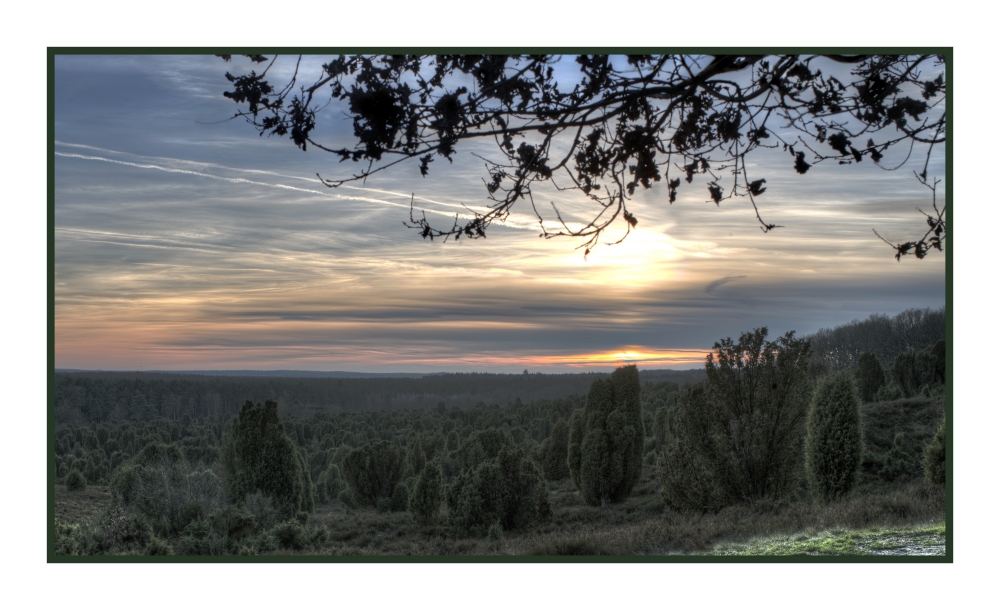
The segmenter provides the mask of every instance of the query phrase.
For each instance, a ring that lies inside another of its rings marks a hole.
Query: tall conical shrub
[[[542,452],[542,463],[544,474],[548,480],[560,480],[570,476],[567,459],[568,455],[567,451],[569,434],[569,426],[565,420],[560,420],[555,424]]]
[[[853,381],[844,371],[823,379],[815,390],[807,418],[805,449],[806,472],[814,497],[824,502],[841,497],[848,493],[856,483],[862,460],[863,443],[860,401]]]
[[[918,391],[920,387],[920,373],[917,358],[917,353],[913,351],[907,351],[898,354],[890,368],[890,376],[892,380],[900,389],[906,398],[914,396]]]
[[[377,507],[380,500],[390,500],[398,483],[402,480],[406,467],[405,452],[388,441],[378,441],[353,450],[344,457],[342,473],[355,502],[362,505]]]
[[[585,427],[584,409],[578,409],[571,414],[569,422],[569,430],[567,452],[567,463],[574,485],[579,489],[580,486],[581,448]]]
[[[436,522],[440,511],[440,507],[444,496],[443,473],[439,462],[435,460],[427,463],[421,471],[413,490],[409,498],[409,509],[418,523],[427,524],[432,524]]]
[[[228,487],[230,500],[236,504],[241,504],[247,495],[259,492],[270,498],[283,516],[290,517],[312,505],[311,498],[305,497],[310,491],[303,465],[303,461],[294,444],[288,436],[278,415],[276,401],[268,400],[263,405],[247,400],[233,423],[231,432],[223,437],[220,458],[223,474]]]
[[[546,483],[540,468],[525,453],[522,447],[515,445],[508,445],[503,447],[497,456],[481,463],[473,469],[462,472],[446,490],[449,519],[452,524],[466,531],[479,535],[485,534],[495,522],[504,530],[520,528],[549,518],[551,514]]]
[[[595,380],[591,386],[581,419],[574,422],[571,418],[568,458],[571,473],[584,501],[593,506],[603,505],[608,502],[619,502],[627,498],[635,484],[641,478],[644,435],[640,398],[641,388],[637,369],[633,364],[615,370],[609,380]],[[578,474],[573,476],[573,471],[578,468]]]
[[[936,485],[944,485],[946,478],[945,462],[946,460],[946,431],[945,420],[942,421],[936,433],[929,443],[925,446],[924,453],[923,462],[925,477],[928,483]]]
[[[865,352],[860,356],[855,374],[858,391],[863,402],[873,402],[878,391],[885,384],[885,373],[877,357],[873,354],[869,352]]]

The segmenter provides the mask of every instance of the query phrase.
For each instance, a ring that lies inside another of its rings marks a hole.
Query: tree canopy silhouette
[[[320,180],[330,187],[361,180],[410,159],[426,177],[435,158],[453,159],[459,147],[471,140],[494,140],[497,155],[484,161],[487,206],[456,216],[452,226],[432,226],[425,214],[411,212],[408,224],[426,238],[481,238],[493,222],[506,220],[517,201],[527,201],[538,220],[542,237],[577,236],[586,256],[602,235],[616,220],[624,231],[617,243],[639,222],[628,206],[637,188],[648,189],[661,182],[672,205],[681,189],[698,180],[716,205],[733,197],[748,200],[764,233],[780,226],[764,220],[757,204],[767,189],[767,179],[747,158],[760,148],[779,149],[789,155],[788,169],[804,175],[816,163],[854,164],[869,161],[888,171],[904,166],[918,145],[926,149],[922,171],[913,173],[931,192],[931,212],[922,211],[928,228],[922,237],[893,245],[897,259],[910,253],[921,259],[932,249],[941,250],[946,234],[945,205],[937,206],[936,179],[928,179],[927,169],[932,149],[946,139],[944,55],[628,55],[580,55],[572,58],[550,55],[341,55],[324,64],[315,82],[300,86],[300,56],[290,81],[275,87],[267,74],[277,57],[247,55],[254,63],[267,64],[261,74],[226,75],[233,88],[223,94],[240,105],[235,117],[244,117],[263,135],[289,136],[303,152],[310,146],[361,165],[350,177]],[[352,147],[325,146],[314,136],[318,113],[332,99],[345,104],[357,143]],[[585,223],[566,221],[554,203],[548,221],[532,189],[541,183],[578,192],[591,207]],[[908,151],[903,162],[892,166],[883,160],[886,151],[898,145]],[[557,81],[571,60],[579,67],[573,81]]]

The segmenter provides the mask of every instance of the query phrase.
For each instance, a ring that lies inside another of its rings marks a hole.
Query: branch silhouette
[[[277,57],[247,55],[255,63],[269,63],[262,74],[226,75],[233,88],[223,94],[240,106],[234,117],[244,118],[262,135],[289,136],[301,151],[312,147],[359,164],[362,170],[336,178],[319,177],[329,188],[360,181],[399,164],[413,160],[424,177],[437,157],[452,161],[459,147],[469,140],[493,140],[497,156],[484,159],[487,206],[483,211],[470,210],[450,226],[437,226],[412,210],[407,226],[419,230],[423,238],[484,238],[492,223],[505,221],[518,201],[526,200],[539,222],[542,237],[579,237],[586,257],[612,224],[622,220],[623,236],[608,243],[620,243],[639,222],[628,206],[637,188],[648,189],[661,182],[666,183],[668,204],[673,204],[684,181],[704,180],[712,203],[747,198],[764,233],[782,226],[764,220],[758,202],[766,190],[766,176],[753,175],[745,159],[759,149],[780,149],[790,155],[790,168],[801,175],[822,161],[846,165],[869,161],[890,172],[905,164],[917,143],[927,148],[924,169],[916,178],[932,191],[934,214],[925,214],[931,231],[919,239],[895,245],[876,234],[896,250],[896,259],[911,253],[922,259],[931,249],[940,250],[945,237],[944,205],[938,210],[935,188],[925,178],[932,149],[946,140],[944,56],[924,55],[775,55],[771,56],[683,55],[575,56],[580,77],[568,86],[556,81],[555,66],[570,59],[551,55],[341,55],[327,62],[311,85],[299,85],[300,56],[290,80],[278,89],[265,78]],[[587,223],[569,223],[553,204],[556,220],[547,222],[534,200],[534,187],[543,183],[579,193],[592,210]],[[317,112],[333,99],[343,103],[354,128],[355,146],[337,147],[316,141]],[[881,164],[887,151],[899,145],[909,148],[904,162],[895,167]],[[852,76],[848,83],[822,71],[842,71],[846,66]]]

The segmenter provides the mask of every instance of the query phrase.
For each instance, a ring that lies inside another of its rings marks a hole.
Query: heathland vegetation
[[[946,453],[944,418],[945,350],[943,331],[934,333],[938,312],[923,311],[886,319],[914,322],[923,345],[899,341],[896,354],[868,351],[846,359],[861,332],[839,329],[800,339],[791,333],[769,341],[763,328],[715,344],[702,373],[647,378],[632,365],[610,374],[479,376],[496,387],[524,387],[526,393],[582,383],[586,390],[559,397],[457,406],[444,399],[425,409],[373,409],[372,395],[390,398],[419,379],[336,380],[187,378],[179,380],[57,374],[53,475],[56,486],[56,554],[207,555],[260,554],[629,554],[702,553],[757,536],[837,529],[905,528],[943,520]],[[226,384],[257,390],[269,383],[277,400],[256,401],[251,393],[239,408],[199,409],[194,397],[216,394]],[[430,377],[435,397],[475,395],[476,375]],[[355,380],[376,385],[346,384],[363,407],[352,411],[309,392]],[[299,410],[281,406],[283,400],[329,408]]]

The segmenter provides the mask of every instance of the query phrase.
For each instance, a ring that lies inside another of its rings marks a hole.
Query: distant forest
[[[246,400],[257,402],[276,400],[283,415],[434,408],[440,404],[462,408],[508,405],[518,400],[526,403],[586,394],[594,379],[607,378],[610,373],[538,374],[445,373],[414,377],[319,378],[197,374],[189,372],[167,373],[139,372],[74,372],[55,374],[55,415],[57,423],[91,424],[112,421],[135,420],[232,417]],[[815,357],[832,370],[854,370],[862,353],[871,352],[887,370],[900,353],[919,350],[945,338],[945,313],[943,309],[909,309],[893,317],[881,313],[808,336]],[[642,383],[672,382],[681,387],[706,379],[704,369],[684,370],[648,370],[639,372]]]
[[[609,373],[555,374],[505,374],[471,373],[435,374],[420,378],[263,378],[185,374],[122,372],[89,372],[85,373],[60,373],[55,376],[55,414],[57,423],[94,423],[129,420],[146,421],[162,417],[168,419],[233,417],[246,400],[257,402],[274,399],[283,415],[412,409],[429,409],[443,403],[449,407],[467,408],[555,399],[585,394],[594,380],[609,377]],[[644,371],[639,375],[644,382],[670,382],[681,386],[700,381],[706,377],[702,369],[683,371],[659,370]]]

